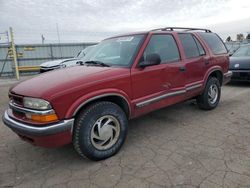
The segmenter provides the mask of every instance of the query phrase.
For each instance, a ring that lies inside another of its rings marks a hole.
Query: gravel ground
[[[183,187],[187,188],[192,187],[208,188],[219,187],[250,187],[250,89],[250,84],[225,85],[222,90],[221,104],[214,111],[200,111],[193,102],[187,102],[175,105],[149,114],[140,118],[130,121],[129,133],[125,144],[117,155],[109,159],[99,162],[94,162],[81,158],[76,154],[71,145],[56,149],[48,149],[36,147],[22,141],[0,121],[0,187],[22,187],[26,188],[47,187],[89,187]],[[0,81],[0,114],[3,114],[8,102],[7,96],[9,87],[14,81],[7,84]]]

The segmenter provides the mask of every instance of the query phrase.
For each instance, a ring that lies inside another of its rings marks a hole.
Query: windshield
[[[108,39],[103,41],[97,45],[95,46],[94,50],[92,50],[83,57],[82,60],[83,62],[92,61],[97,61],[102,62],[110,66],[116,66],[129,67],[130,63],[140,44],[144,35],[133,35],[129,36],[126,36]]]
[[[242,46],[231,56],[237,57],[241,57],[248,56],[249,58],[250,54],[250,45],[248,46]]]
[[[240,47],[240,43],[232,42],[234,43],[225,43],[226,46],[230,54],[232,54]]]
[[[78,53],[76,57],[75,55],[75,58],[81,59],[94,48],[95,45],[91,46],[86,47],[84,50],[83,50]]]

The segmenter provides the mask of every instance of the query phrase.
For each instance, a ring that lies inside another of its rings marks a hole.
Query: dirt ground
[[[117,155],[109,159],[99,162],[93,162],[79,157],[70,145],[56,149],[48,149],[36,147],[22,141],[0,121],[0,187],[22,187],[26,188],[47,187],[84,187],[88,188],[103,187],[181,187],[185,188],[194,187],[206,188],[223,187],[250,187],[250,84],[234,84],[223,87],[220,105],[214,111],[200,111],[195,104],[190,101],[163,109],[134,120],[130,121],[129,132],[125,144]],[[0,114],[2,115],[8,104],[8,87],[15,82],[3,82],[6,84],[0,84]]]

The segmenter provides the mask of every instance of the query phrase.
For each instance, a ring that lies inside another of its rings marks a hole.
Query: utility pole
[[[62,52],[60,40],[59,30],[58,23],[56,23],[57,33],[58,40],[59,46],[61,57],[62,59]]]
[[[41,35],[42,43],[43,44],[44,44],[45,38],[43,34]]]
[[[17,80],[19,80],[19,73],[17,60],[16,47],[15,49],[14,37],[12,27],[9,28],[10,32],[11,43],[11,47],[13,54],[13,59],[15,67],[15,71]]]

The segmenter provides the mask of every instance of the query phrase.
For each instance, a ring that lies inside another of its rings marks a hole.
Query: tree
[[[226,40],[228,42],[232,41],[231,36],[228,36]]]
[[[248,33],[248,35],[246,37],[247,40],[250,40],[250,33]]]
[[[240,34],[237,34],[237,39],[235,40],[242,42],[244,40],[244,36],[241,32]]]

